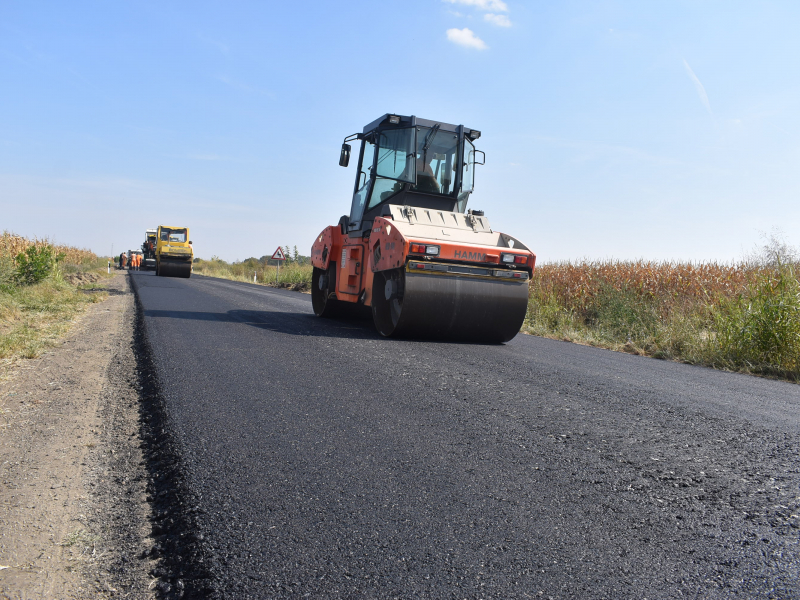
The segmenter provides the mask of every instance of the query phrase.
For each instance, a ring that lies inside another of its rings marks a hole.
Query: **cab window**
[[[430,128],[422,127],[417,136],[416,161],[416,184],[414,190],[422,192],[447,195],[451,195],[454,191],[453,187],[455,179],[456,159],[458,148],[458,137],[454,132],[441,131],[438,127]]]

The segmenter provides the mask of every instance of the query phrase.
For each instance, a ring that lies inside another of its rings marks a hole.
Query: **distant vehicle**
[[[157,233],[157,229],[147,229],[145,241],[142,245],[142,254],[143,256],[142,269],[156,269],[156,256],[155,252],[156,248]]]
[[[192,272],[193,252],[192,243],[189,239],[189,229],[185,227],[176,227],[160,225],[157,230],[157,236],[155,253],[156,265],[156,276],[189,278]]]

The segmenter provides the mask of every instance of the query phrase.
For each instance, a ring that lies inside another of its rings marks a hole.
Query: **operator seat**
[[[439,184],[429,163],[427,165],[420,157],[417,164],[417,179],[416,190],[422,192],[439,193],[440,191]]]

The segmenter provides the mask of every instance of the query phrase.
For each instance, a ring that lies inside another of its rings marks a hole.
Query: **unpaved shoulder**
[[[134,303],[127,276],[122,273],[108,282],[109,299],[90,307],[62,344],[38,359],[23,362],[11,378],[0,386],[0,598],[90,598],[103,597],[150,598],[150,510],[147,500],[147,473],[140,436],[139,386],[133,346]]]

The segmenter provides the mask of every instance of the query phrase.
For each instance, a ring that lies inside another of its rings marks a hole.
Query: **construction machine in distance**
[[[156,269],[156,257],[155,253],[157,234],[157,229],[147,229],[145,241],[142,245],[142,251],[143,259],[141,269]]]
[[[473,188],[475,165],[484,163],[484,154],[473,146],[481,131],[416,117],[386,114],[364,127],[363,132],[345,137],[340,156],[340,166],[348,167],[352,140],[360,141],[357,172],[350,214],[342,217],[338,225],[325,228],[312,245],[312,303],[315,314],[322,317],[334,316],[348,306],[370,307],[375,326],[381,335],[493,343],[509,342],[519,331],[527,311],[528,287],[537,257],[515,237],[492,230],[483,211],[466,209]]]
[[[193,254],[192,243],[189,239],[189,229],[185,227],[176,227],[159,225],[157,229],[157,233],[155,253],[157,276],[190,278],[192,272]]]

